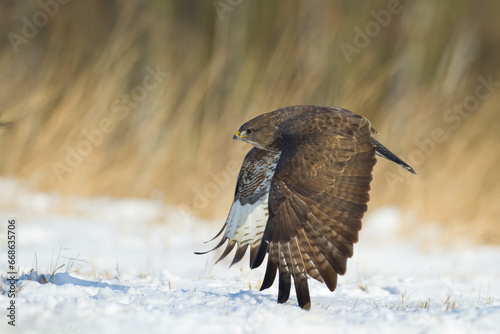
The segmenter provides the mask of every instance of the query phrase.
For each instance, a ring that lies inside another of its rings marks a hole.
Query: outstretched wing
[[[372,129],[368,120],[345,110],[335,110],[329,109],[303,114],[286,121],[277,129],[282,133],[283,142],[282,153],[272,180],[269,197],[269,218],[259,250],[252,268],[258,267],[262,263],[266,253],[269,253],[266,271],[261,290],[270,287],[273,283],[278,269],[279,273],[279,289],[278,302],[282,303],[288,300],[293,276],[299,306],[308,310],[311,306],[307,280],[308,275],[326,284],[332,292],[336,287],[338,274],[345,274],[347,259],[353,255],[353,243],[357,242],[362,218],[367,209],[372,171],[376,162],[374,149],[370,141]]]
[[[228,217],[221,230],[212,240],[216,238],[224,232],[224,235],[221,240],[210,252],[220,247],[228,240],[227,245],[223,253],[217,262],[223,259],[237,246],[235,256],[231,264],[232,265],[240,261],[250,245],[250,265],[253,263],[259,247],[268,217],[268,194],[272,177],[274,173],[279,156],[279,153],[267,151],[258,148],[254,148],[249,151],[244,160],[238,178],[234,199]]]

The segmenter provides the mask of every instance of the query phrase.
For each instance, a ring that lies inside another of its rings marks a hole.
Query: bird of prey
[[[366,118],[341,108],[300,105],[282,108],[259,116],[243,124],[232,138],[247,142],[254,146],[245,157],[238,177],[234,200],[227,219],[216,238],[224,232],[222,239],[213,250],[218,248],[228,241],[226,248],[218,261],[226,257],[236,245],[236,252],[231,265],[240,261],[249,246],[251,269],[259,267],[268,253],[267,267],[260,290],[269,288],[274,282],[277,272],[279,284],[278,304],[288,301],[293,277],[298,304],[301,308],[310,309],[311,305],[307,278],[311,277],[326,284],[332,292],[337,286],[337,275],[345,275],[347,259],[353,256],[353,244],[357,242],[363,216],[367,209],[372,171],[376,161],[375,155],[381,156],[400,165],[414,175],[414,169],[392,153],[373,136],[376,132]]]

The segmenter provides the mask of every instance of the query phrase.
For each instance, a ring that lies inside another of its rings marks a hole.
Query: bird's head
[[[272,144],[278,139],[279,135],[276,128],[273,123],[273,118],[268,114],[264,114],[253,119],[243,124],[233,137],[233,141],[239,139],[255,146],[259,148],[266,149],[271,149]]]

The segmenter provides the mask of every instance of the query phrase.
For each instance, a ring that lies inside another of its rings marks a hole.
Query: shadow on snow
[[[100,282],[85,280],[77,278],[71,276],[67,273],[57,273],[53,275],[47,274],[40,274],[38,275],[36,271],[31,272],[31,273],[23,275],[19,277],[18,281],[36,281],[43,284],[50,283],[61,286],[67,284],[78,286],[86,287],[109,288],[113,290],[125,292],[129,289],[129,287],[115,284],[111,284]]]

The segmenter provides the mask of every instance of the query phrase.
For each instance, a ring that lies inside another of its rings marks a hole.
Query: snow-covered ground
[[[202,244],[218,231],[224,221],[204,222],[176,209],[151,200],[120,200],[105,198],[81,199],[32,192],[16,181],[2,179],[0,185],[0,271],[4,276],[7,271],[7,226],[9,218],[16,218],[17,264],[24,277],[17,283],[16,328],[8,325],[8,283],[4,279],[0,296],[0,333],[305,333],[445,333],[500,333],[500,247],[473,246],[446,248],[438,244],[439,234],[446,232],[434,229],[421,230],[401,241],[398,232],[403,221],[397,208],[379,209],[368,213],[353,259],[349,260],[347,274],[339,279],[337,290],[332,293],[323,285],[310,279],[312,306],[310,312],[298,308],[293,290],[289,303],[276,305],[277,283],[270,289],[259,292],[258,287],[266,266],[250,271],[247,258],[229,269],[230,258],[214,266],[217,254],[193,255],[194,251],[206,250],[215,243]]]

